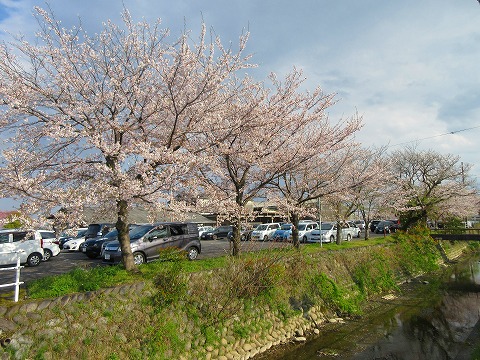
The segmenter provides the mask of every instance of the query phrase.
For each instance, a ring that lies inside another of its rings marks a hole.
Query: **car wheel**
[[[335,238],[334,235],[331,235],[330,240],[331,243],[335,242]]]
[[[263,241],[268,241],[269,240],[268,235],[265,235],[263,239]]]
[[[347,234],[346,239],[346,241],[351,241],[351,235],[349,234]]]
[[[243,233],[241,236],[241,241],[246,241],[246,237]]]
[[[187,257],[189,260],[193,260],[197,259],[199,253],[197,248],[196,247],[192,247],[187,250]]]
[[[52,251],[49,249],[44,249],[44,252],[43,261],[46,261],[50,260],[50,259],[53,255]]]
[[[134,253],[133,254],[134,264],[137,265],[138,265],[142,264],[146,262],[145,257],[141,252],[136,252]]]
[[[40,253],[33,253],[28,256],[27,261],[28,266],[35,266],[39,265],[43,258]]]
[[[212,235],[212,240],[217,240],[217,235]]]
[[[302,238],[302,242],[304,243],[307,243],[308,239],[307,236],[305,236]]]

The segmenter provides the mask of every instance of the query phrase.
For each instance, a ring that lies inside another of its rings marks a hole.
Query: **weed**
[[[183,261],[176,260],[169,263],[164,263],[164,266],[156,275],[154,282],[156,289],[156,293],[153,297],[153,303],[158,309],[162,309],[181,299],[186,293],[188,288],[185,274],[182,270]]]
[[[363,263],[358,264],[354,270],[353,277],[354,282],[356,283],[361,293],[368,298],[370,295],[377,294],[390,290],[398,288],[395,275],[392,270],[387,266],[388,262],[384,255],[380,253],[375,253]]]
[[[347,296],[348,292],[335,283],[333,280],[323,273],[313,274],[308,280],[309,283],[308,290],[309,299],[316,299],[320,298],[327,306],[343,314],[352,314],[359,313],[359,303],[361,298],[357,297]]]

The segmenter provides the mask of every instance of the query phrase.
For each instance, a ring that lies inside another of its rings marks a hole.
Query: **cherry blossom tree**
[[[374,217],[387,212],[397,212],[392,207],[393,203],[399,203],[391,189],[392,174],[390,170],[389,160],[386,154],[386,147],[379,148],[359,148],[343,172],[345,177],[344,182],[344,191],[340,192],[333,202],[332,208],[341,210],[337,215],[337,219],[344,220],[356,212],[360,214],[366,226],[365,231],[364,238],[368,240],[369,234],[367,227],[369,223]],[[337,235],[337,242],[339,238]]]
[[[391,154],[392,172],[396,174],[395,187],[397,193],[403,194],[405,206],[401,209],[405,227],[418,223],[425,224],[429,218],[440,212],[451,216],[477,213],[478,195],[473,182],[469,175],[471,165],[461,162],[459,157],[451,154],[444,155],[432,150],[418,150],[416,146],[410,146],[401,150],[395,151]]]
[[[206,190],[216,202],[216,206],[224,209],[219,211],[230,215],[231,220],[235,225],[233,255],[239,254],[240,235],[238,231],[249,214],[245,207],[247,203],[260,195],[271,198],[278,197],[278,189],[271,185],[282,183],[288,178],[288,174],[304,171],[306,177],[309,170],[314,174],[314,168],[306,166],[313,163],[318,154],[325,154],[343,146],[344,140],[359,128],[359,119],[331,126],[325,111],[334,104],[334,94],[324,94],[319,87],[312,92],[299,91],[304,81],[301,71],[295,69],[282,81],[278,80],[273,74],[270,78],[274,90],[270,91],[263,83],[254,84],[250,82],[242,87],[247,90],[245,95],[232,101],[228,114],[224,114],[224,120],[236,124],[238,130],[232,131],[230,126],[227,131],[212,131],[210,135],[219,138],[218,146],[211,148],[211,160],[202,172]]]
[[[337,197],[352,184],[343,183],[350,164],[356,153],[358,146],[353,140],[353,134],[361,128],[361,118],[356,115],[347,121],[330,126],[326,122],[321,125],[318,130],[312,134],[309,141],[304,143],[309,145],[303,148],[304,154],[309,156],[305,159],[294,162],[294,166],[291,170],[280,175],[271,184],[280,194],[278,201],[282,203],[288,214],[291,221],[294,225],[292,236],[294,246],[299,248],[298,227],[300,216],[318,217],[318,202]]]
[[[251,67],[244,53],[247,35],[240,36],[238,49],[226,48],[216,36],[210,43],[203,23],[198,39],[194,41],[188,31],[172,41],[168,30],[162,29],[160,20],[151,25],[143,21],[135,24],[127,9],[123,13],[123,24],[104,23],[102,32],[91,37],[81,26],[65,29],[50,11],[36,8],[35,16],[40,27],[36,43],[30,43],[21,37],[15,37],[11,43],[0,45],[0,128],[5,144],[0,171],[0,188],[4,196],[25,199],[22,212],[41,218],[62,207],[72,217],[79,216],[83,206],[94,206],[115,212],[124,265],[130,270],[135,269],[128,233],[128,213],[133,203],[153,208],[181,208],[174,194],[194,188],[192,170],[201,164],[200,150],[209,147],[209,138],[200,135],[207,129],[224,126],[222,114],[235,89],[232,85],[236,71]]]

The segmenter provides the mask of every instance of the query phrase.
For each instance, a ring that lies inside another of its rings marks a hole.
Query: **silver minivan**
[[[9,230],[0,230],[0,265],[13,265],[17,263],[18,256],[20,256],[20,263],[24,264],[25,263],[31,266],[37,266],[42,260],[44,256],[44,251],[42,247],[42,240],[35,237],[33,231]]]
[[[161,222],[163,223],[146,224],[137,226],[130,231],[130,240],[135,264],[140,264],[160,258],[160,252],[162,249],[171,248],[186,252],[188,259],[192,260],[196,259],[201,250],[201,245],[198,234],[198,229],[197,224],[192,223],[170,222]],[[115,240],[106,244],[103,254],[103,262],[110,264],[121,263],[122,257],[119,241]]]

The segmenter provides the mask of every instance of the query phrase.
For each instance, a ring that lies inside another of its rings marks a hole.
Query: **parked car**
[[[201,240],[216,240],[222,238],[228,238],[228,233],[232,231],[233,231],[233,226],[229,225],[223,225],[225,226],[220,226],[211,231],[204,232],[200,237]]]
[[[397,230],[398,230],[398,225],[393,222],[393,221],[388,220],[384,220],[382,221],[381,221],[377,224],[375,229],[375,233],[384,233],[388,234]]]
[[[246,241],[250,240],[251,233],[253,230],[249,228],[245,227],[241,229],[240,234],[240,240],[242,241]],[[233,241],[233,230],[228,232],[227,238],[231,241]]]
[[[355,220],[354,222],[358,228],[362,231],[364,231],[366,226],[365,225],[365,221],[363,220]]]
[[[318,229],[313,231],[310,238],[309,242],[316,242],[320,241],[325,242],[335,242],[337,235],[337,222],[322,222],[321,227],[321,239],[319,240],[320,235]],[[340,224],[341,228],[342,240],[350,241],[354,234],[353,229],[346,222]]]
[[[268,223],[264,224],[259,224],[251,234],[251,240],[254,241],[267,241],[272,239],[273,234],[276,230],[280,228],[280,223]]]
[[[165,223],[157,223],[139,226],[130,231],[131,248],[133,253],[134,261],[137,265],[160,258],[160,250],[168,248],[175,248],[181,251],[185,251],[189,260],[195,260],[201,252],[201,243],[198,236],[198,229],[196,224],[192,223],[178,223],[169,222]],[[122,262],[122,257],[119,240],[108,243],[105,247],[103,258],[103,263],[114,264]]]
[[[103,236],[88,239],[83,242],[79,247],[80,251],[90,258],[93,259],[100,257],[102,254],[102,246],[105,242],[117,240],[118,234],[117,229],[114,229],[109,232]]]
[[[85,240],[86,240],[103,236],[115,228],[115,224],[111,223],[93,223],[88,225],[87,231],[85,233]]]
[[[34,230],[32,235],[42,240],[42,246],[44,250],[44,255],[42,261],[48,261],[52,257],[57,256],[60,252],[60,248],[57,243],[58,239],[57,241],[56,235],[54,231],[44,230]]]
[[[318,223],[310,220],[303,220],[299,222],[298,227],[298,235],[299,241],[304,243],[309,241],[312,231],[318,228]],[[291,228],[288,232],[288,241],[293,241],[292,229]]]
[[[63,246],[66,242],[76,238],[85,237],[85,234],[88,228],[79,228],[77,229],[72,229],[63,233],[58,239],[58,244],[61,250],[63,250]]]
[[[369,228],[371,232],[375,232],[376,227],[378,223],[380,223],[381,220],[372,220],[369,224]]]
[[[294,224],[286,223],[281,225],[279,229],[275,230],[275,231],[272,236],[272,240],[275,241],[283,242],[284,241],[288,241],[293,225]]]
[[[205,232],[210,232],[214,230],[215,228],[212,226],[200,226],[199,228],[198,226],[199,237],[201,237],[201,235]]]
[[[360,238],[361,229],[359,228],[355,222],[351,221],[347,221],[348,226],[351,228],[352,233],[352,237],[359,238]]]
[[[85,242],[85,236],[79,236],[81,237],[73,238],[69,240],[63,244],[63,249],[69,251],[80,251],[80,245]]]
[[[9,229],[7,230],[0,230],[0,265],[15,265],[17,262],[17,258],[20,257],[20,263],[29,265],[30,266],[38,266],[44,257],[44,251],[41,238],[33,236],[32,232],[14,229]]]
[[[298,229],[298,233],[299,241],[304,243],[308,242],[311,236],[312,231],[313,231],[318,228],[318,223],[308,221],[310,222],[299,222]]]

